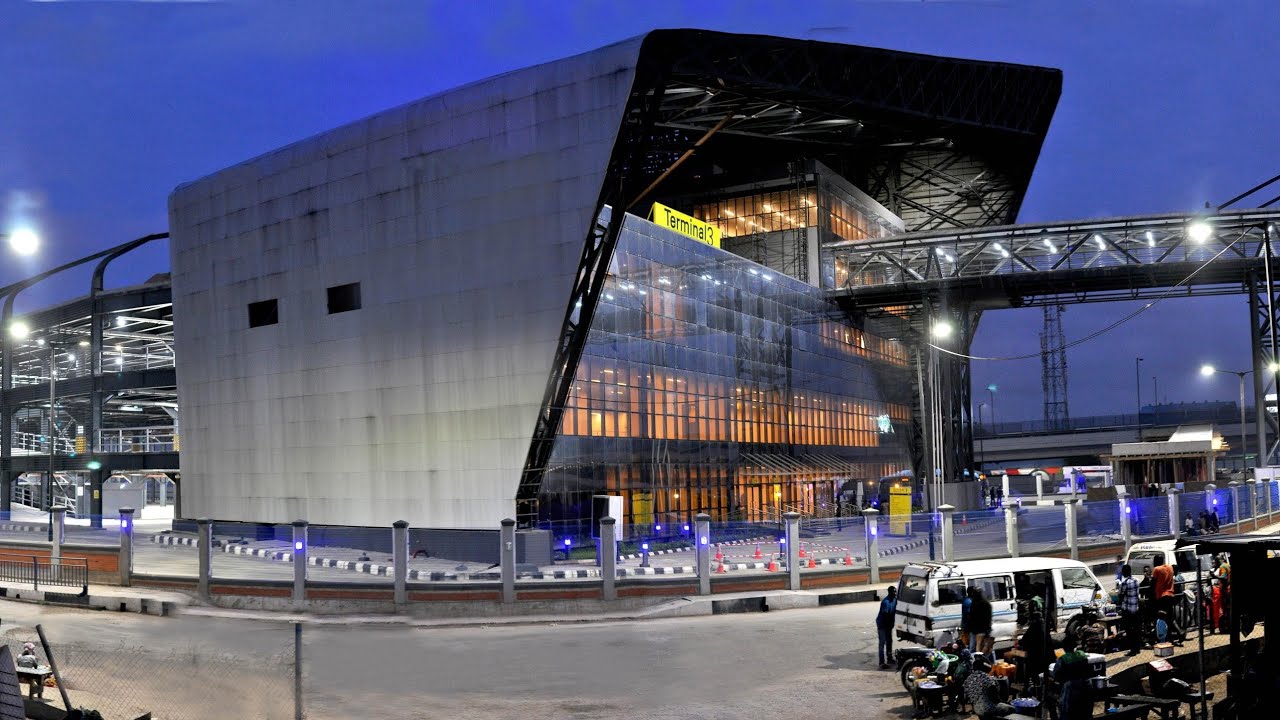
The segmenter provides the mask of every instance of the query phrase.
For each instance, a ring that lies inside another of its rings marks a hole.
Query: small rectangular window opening
[[[248,310],[249,328],[278,324],[278,302],[276,298],[268,300],[250,303],[248,305]]]
[[[361,302],[360,283],[357,282],[328,288],[327,292],[328,314],[334,314],[361,309]]]

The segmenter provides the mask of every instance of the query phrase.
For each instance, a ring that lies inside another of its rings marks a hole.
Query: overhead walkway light
[[[1198,244],[1202,244],[1209,238],[1212,233],[1212,229],[1210,225],[1202,221],[1197,221],[1190,224],[1187,229],[1188,236]]]
[[[9,331],[11,336],[16,339],[26,339],[30,334],[30,328],[25,322],[19,321],[14,321],[9,327]]]
[[[953,331],[953,326],[949,321],[941,320],[934,323],[931,329],[931,335],[936,338],[945,338],[950,337]]]
[[[16,254],[26,256],[34,254],[38,248],[39,244],[39,239],[35,232],[27,228],[21,228],[12,232],[8,238],[10,247]]]

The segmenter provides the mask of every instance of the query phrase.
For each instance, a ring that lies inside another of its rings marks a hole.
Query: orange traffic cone
[[[811,555],[808,559],[807,568],[811,569],[816,567],[816,563],[814,558]]]
[[[716,569],[716,573],[721,574],[727,573],[727,569],[722,560],[720,560]]]
[[[801,558],[805,558],[807,555],[806,551],[806,547],[804,543],[800,543],[800,548],[797,555]]]
[[[753,557],[755,559],[762,559],[763,555],[759,544],[757,542],[755,549]]]
[[[770,572],[777,572],[779,568],[776,558],[776,556],[771,555],[766,570]]]
[[[718,561],[722,561],[724,557],[720,545],[717,545],[717,551],[714,558]]]
[[[847,548],[846,553],[843,559],[843,564],[846,566],[853,566],[854,562],[850,552]]]

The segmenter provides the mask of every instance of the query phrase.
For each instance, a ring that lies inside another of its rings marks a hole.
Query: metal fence
[[[88,564],[86,560],[74,558],[65,558],[59,559],[34,555],[24,555],[4,553],[0,555],[0,581],[21,584],[31,584],[34,590],[53,587],[64,587],[75,588],[83,594],[88,594]]]

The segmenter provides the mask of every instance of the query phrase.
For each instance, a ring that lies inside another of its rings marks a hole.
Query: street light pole
[[[1241,471],[1244,472],[1247,459],[1247,438],[1245,425],[1246,421],[1245,402],[1245,376],[1253,372],[1253,370],[1237,371],[1220,370],[1209,364],[1201,366],[1201,375],[1208,377],[1215,373],[1235,375],[1238,377],[1239,385],[1240,423],[1241,467]]]
[[[1141,357],[1135,357],[1135,385],[1137,396],[1137,418],[1136,423],[1138,430],[1138,440],[1141,441],[1141,427],[1142,429],[1141,414],[1142,409],[1141,396],[1140,364],[1145,359]]]
[[[56,429],[56,346],[51,341],[48,345],[49,351],[48,360],[50,393],[49,397],[48,434],[48,462],[47,485],[45,496],[46,505],[49,519],[48,528],[48,541],[53,542],[53,490],[55,479]]]
[[[1246,430],[1245,425],[1246,420],[1245,403],[1245,376],[1249,371],[1236,373],[1239,380],[1239,396],[1240,412],[1241,416],[1240,421],[1240,428],[1242,459],[1241,471],[1245,473],[1247,464]]]

